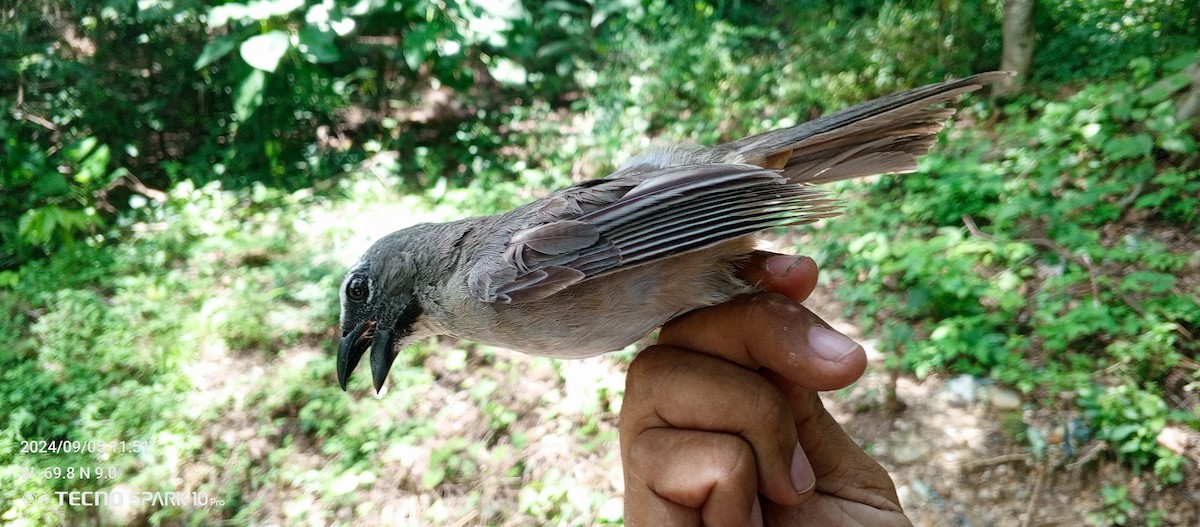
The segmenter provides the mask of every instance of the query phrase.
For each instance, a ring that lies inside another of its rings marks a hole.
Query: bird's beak
[[[349,377],[358,364],[362,356],[365,352],[373,335],[376,324],[374,320],[367,320],[360,323],[342,337],[339,345],[337,365],[337,374],[340,387],[345,391]]]
[[[337,365],[337,374],[340,387],[345,391],[349,377],[369,347],[371,351],[370,362],[373,380],[377,393],[381,391],[384,382],[396,357],[396,345],[401,344],[413,334],[414,324],[423,312],[417,302],[408,302],[398,315],[383,314],[381,318],[374,320],[366,320],[356,325],[352,330],[344,332],[339,345]]]
[[[374,335],[370,361],[373,381],[377,393],[381,393],[383,384],[395,359],[394,345],[395,341],[395,331],[390,328],[379,331]]]
[[[376,321],[367,320],[359,324],[341,339],[338,352],[337,373],[339,385],[345,391],[349,377],[369,347],[371,351],[370,363],[373,382],[377,392],[379,393],[395,359],[395,350],[396,332],[394,328],[378,329]]]

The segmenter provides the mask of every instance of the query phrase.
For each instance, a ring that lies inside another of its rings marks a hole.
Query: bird
[[[801,225],[840,214],[839,201],[814,185],[863,176],[915,172],[918,157],[930,151],[954,109],[946,103],[1007,76],[1010,72],[987,72],[883,96],[798,125],[708,147],[684,145],[661,148],[634,157],[606,177],[584,181],[504,213],[444,223],[424,223],[393,232],[377,240],[348,271],[339,288],[341,333],[336,368],[341,389],[369,348],[373,385],[380,392],[397,354],[410,344],[437,334],[542,356],[580,359],[627,347],[674,317],[757,289],[737,277],[739,266],[754,251],[755,233],[770,228]]]

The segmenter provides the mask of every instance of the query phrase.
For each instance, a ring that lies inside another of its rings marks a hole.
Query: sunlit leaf
[[[270,72],[274,72],[278,65],[280,60],[286,53],[290,46],[289,38],[286,32],[278,30],[273,30],[266,33],[251,37],[242,43],[239,50],[242,58],[250,65],[259,70]]]
[[[232,20],[240,20],[247,16],[247,10],[245,5],[240,3],[229,3],[213,7],[208,13],[208,25],[213,28],[225,26]]]
[[[246,9],[247,15],[254,20],[264,20],[272,17],[283,16],[288,14],[300,8],[305,4],[305,0],[258,0],[247,4]]]
[[[506,84],[520,85],[525,83],[527,79],[527,71],[522,65],[511,60],[499,57],[489,69],[495,79]]]
[[[340,476],[333,480],[330,484],[329,490],[333,495],[338,496],[349,494],[357,489],[358,485],[358,478],[356,474],[348,471],[344,473]]]

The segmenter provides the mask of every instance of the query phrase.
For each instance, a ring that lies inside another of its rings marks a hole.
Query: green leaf
[[[255,69],[239,84],[235,93],[234,104],[234,110],[240,122],[245,122],[263,102],[263,94],[266,76],[263,70]]]
[[[50,196],[55,197],[65,195],[69,193],[71,188],[63,174],[56,171],[45,171],[39,173],[32,183],[32,188],[33,192],[31,197],[45,197]]]
[[[193,66],[195,70],[200,70],[215,62],[230,52],[236,46],[236,35],[228,34],[206,44]]]
[[[299,42],[298,49],[307,61],[315,63],[328,63],[335,62],[341,58],[338,48],[334,44],[335,34],[331,31],[323,31],[313,26],[306,26],[299,33]]]
[[[1140,430],[1141,428],[1139,424],[1122,424],[1111,429],[1108,434],[1110,440],[1119,442],[1125,440]]]
[[[535,54],[539,58],[569,57],[578,51],[579,45],[574,42],[565,40],[563,41],[552,42],[540,47]]]
[[[1178,134],[1165,137],[1160,140],[1160,147],[1166,151],[1181,154],[1190,154],[1197,151],[1197,143],[1192,137],[1184,134]]]
[[[1146,156],[1151,152],[1154,144],[1153,139],[1147,134],[1141,133],[1130,136],[1120,136],[1112,138],[1104,145],[1103,150],[1105,154],[1113,161]]]
[[[278,65],[280,60],[290,47],[289,35],[281,30],[273,30],[266,33],[251,37],[242,43],[239,49],[241,56],[246,63],[259,70],[270,72],[274,72]]]
[[[422,482],[425,488],[429,489],[433,489],[445,481],[447,471],[445,467],[440,465],[430,466],[432,467],[423,475]]]
[[[404,36],[402,44],[402,55],[406,64],[411,70],[416,71],[428,56],[429,50],[429,44],[433,37],[429,34],[430,32],[426,26],[420,26],[415,28],[410,29]]]
[[[1195,62],[1200,60],[1200,49],[1185,52],[1164,62],[1163,66],[1166,71],[1178,71],[1183,69]]]
[[[18,233],[25,242],[35,245],[46,244],[52,241],[54,234],[64,223],[64,211],[58,206],[45,206],[26,211],[18,221]]]

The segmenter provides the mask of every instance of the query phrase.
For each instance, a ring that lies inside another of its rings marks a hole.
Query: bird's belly
[[[503,346],[530,354],[568,359],[591,357],[624,348],[636,342],[671,318],[676,312],[642,309],[635,312],[616,309],[614,303],[612,308],[596,310],[588,314],[564,311],[553,317],[522,318],[522,322],[509,326],[514,328],[524,326],[524,331],[513,332],[504,330],[499,331],[508,345]]]

